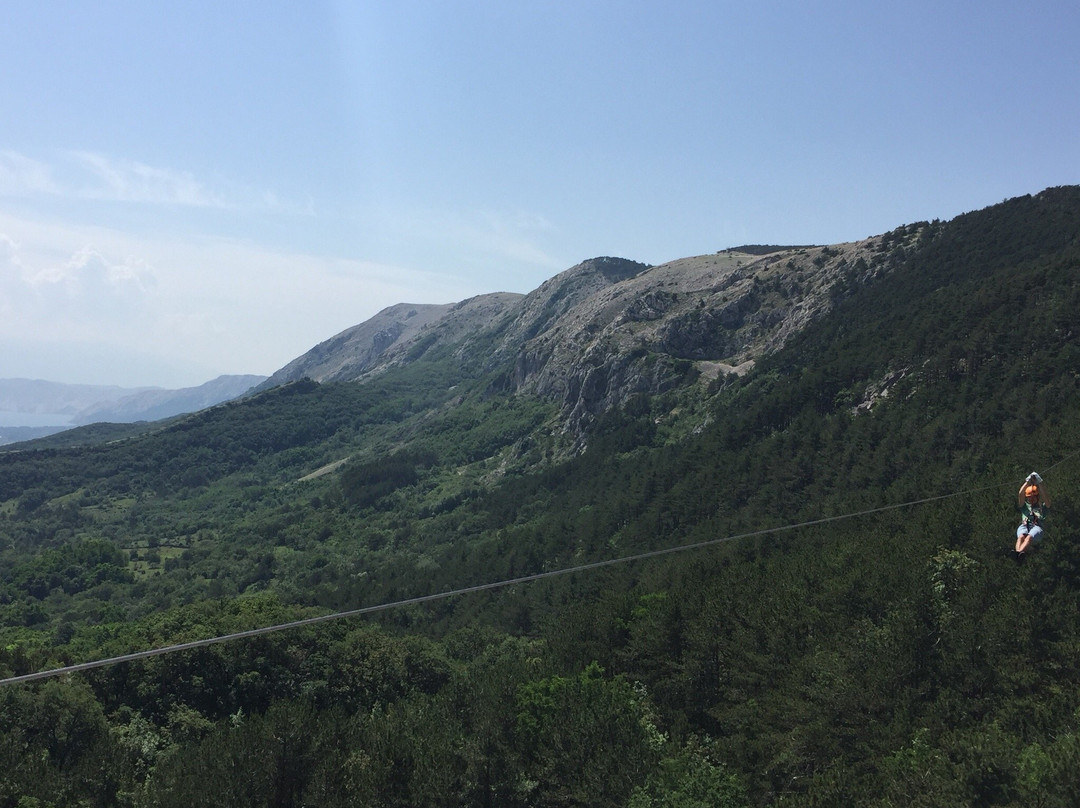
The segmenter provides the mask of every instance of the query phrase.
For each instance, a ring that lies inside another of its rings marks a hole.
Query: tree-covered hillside
[[[836,290],[835,308],[749,372],[636,399],[597,422],[584,452],[570,456],[552,404],[504,392],[505,372],[477,356],[429,355],[361,385],[297,382],[115,443],[0,454],[0,673],[8,676],[346,610],[688,545],[686,550],[30,683],[0,685],[0,805],[516,805],[525,806],[872,805],[1074,805],[1080,795],[1080,511],[1073,495],[1080,477],[1080,188],[1057,188],[943,222],[908,224],[881,240],[885,275]],[[1017,487],[1032,468],[1044,474],[1054,500],[1047,538],[1024,565],[1012,559]]]

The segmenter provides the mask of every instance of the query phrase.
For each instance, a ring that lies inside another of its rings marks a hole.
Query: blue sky
[[[947,218],[1045,187],[1080,183],[1080,5],[1070,2],[725,2],[333,2],[79,2],[8,3],[0,38],[0,376],[69,382],[177,387],[201,383],[222,373],[270,373],[319,342],[396,302],[448,302],[495,290],[524,292],[585,258],[611,254],[654,264],[746,243],[831,243],[856,240],[920,219]]]

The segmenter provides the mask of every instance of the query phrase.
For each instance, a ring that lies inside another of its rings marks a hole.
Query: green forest
[[[744,375],[696,380],[660,396],[639,396],[593,424],[583,452],[562,432],[556,404],[506,392],[507,367],[435,349],[363,383],[296,382],[186,417],[132,428],[89,426],[0,453],[0,677],[11,677],[252,629],[547,573],[561,574],[35,681],[0,685],[0,806],[619,806],[625,808],[732,806],[1074,806],[1080,802],[1080,465],[1080,188],[1066,186],[953,218],[905,225],[882,239],[880,273],[856,262],[834,292],[834,308]],[[1032,469],[1041,472],[1053,498],[1046,538],[1022,565],[1013,556],[1018,487]]]

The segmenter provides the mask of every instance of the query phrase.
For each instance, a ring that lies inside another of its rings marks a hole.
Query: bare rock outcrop
[[[397,305],[319,345],[275,374],[266,385],[307,377],[320,381],[360,380],[394,365],[416,360],[436,346],[502,373],[503,385],[513,391],[547,398],[561,405],[566,430],[583,437],[594,417],[640,393],[659,393],[699,376],[714,378],[722,372],[746,372],[758,357],[773,351],[844,297],[890,270],[886,245],[896,247],[895,235],[851,243],[822,247],[734,249],[653,266],[614,257],[593,258],[558,274],[527,295],[504,293],[479,296],[453,305]]]

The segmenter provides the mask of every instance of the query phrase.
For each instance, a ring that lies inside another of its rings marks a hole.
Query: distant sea
[[[0,411],[0,427],[17,427],[21,426],[30,427],[61,426],[71,426],[71,415],[51,413],[28,413]]]

